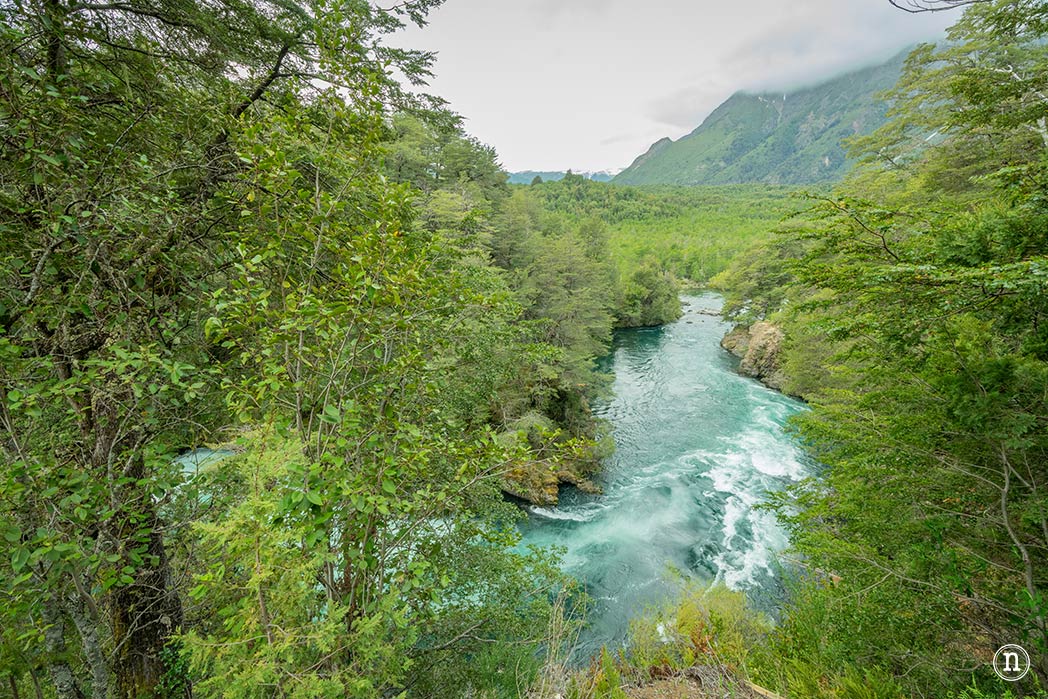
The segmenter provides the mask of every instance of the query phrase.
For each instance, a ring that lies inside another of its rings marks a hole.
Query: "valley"
[[[38,699],[751,699],[1046,699],[1048,695],[1048,316],[1048,4],[1040,0],[894,0],[709,7],[698,3],[396,2],[135,0],[129,3],[45,1],[2,5],[0,31],[0,693]]]

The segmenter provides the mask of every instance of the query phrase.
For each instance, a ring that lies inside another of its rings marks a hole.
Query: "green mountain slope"
[[[894,85],[899,76],[907,51],[884,64],[848,73],[821,84],[789,93],[735,94],[710,114],[697,129],[677,141],[663,138],[612,180],[620,184],[727,184],[748,183],[805,184],[840,180],[850,166],[841,142],[847,137],[868,133],[884,123],[886,106],[875,98],[876,94]]]

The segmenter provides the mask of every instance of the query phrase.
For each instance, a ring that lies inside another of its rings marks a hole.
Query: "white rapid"
[[[615,647],[625,639],[629,619],[674,590],[673,576],[722,581],[731,588],[745,590],[760,600],[775,583],[775,555],[788,543],[771,512],[754,509],[771,492],[806,476],[811,469],[800,448],[782,428],[789,416],[804,408],[802,404],[735,373],[736,360],[718,345],[727,326],[715,316],[700,312],[718,309],[721,301],[715,294],[685,297],[686,313],[678,322],[662,327],[618,332],[608,367],[615,372],[614,395],[595,411],[612,425],[617,451],[604,465],[602,497],[564,490],[558,508],[532,508],[523,528],[524,544],[564,548],[564,568],[582,582],[594,602],[578,653],[584,657],[604,644]]]

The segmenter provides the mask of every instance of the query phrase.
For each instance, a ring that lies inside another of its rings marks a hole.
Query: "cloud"
[[[562,21],[573,22],[589,22],[606,19],[615,10],[616,0],[532,0],[529,4],[528,0],[517,0],[526,6],[530,4],[529,13],[533,18],[537,26],[546,29],[551,29]]]
[[[799,7],[788,18],[762,31],[723,55],[721,65],[723,72],[739,76],[738,87],[751,90],[769,89],[780,90],[815,84],[846,72],[885,61],[906,47],[937,36],[950,21],[940,16],[916,16],[898,11],[887,12],[877,3],[841,2],[837,0],[817,0]]]
[[[636,138],[636,134],[631,132],[627,133],[622,133],[601,139],[598,143],[602,146],[612,145],[624,142],[630,141]]]
[[[645,112],[648,117],[660,123],[686,130],[690,130],[698,126],[705,117],[731,94],[732,88],[722,83],[709,81],[705,84],[683,88],[660,97],[649,103]]]
[[[594,170],[628,162],[661,136],[676,138],[694,129],[707,115],[734,92],[789,89],[818,82],[849,70],[882,61],[908,45],[933,36],[960,17],[955,12],[913,15],[892,8],[888,0],[748,0],[744,3],[683,0],[451,0],[433,12],[428,29],[402,33],[406,45],[440,52],[432,91],[449,99],[453,108],[468,118],[471,132],[496,147],[509,168],[520,170],[552,166]]]
[[[740,31],[734,38],[725,40],[716,57],[704,64],[702,74],[683,86],[648,101],[644,113],[653,120],[679,129],[693,129],[730,95],[738,91],[788,91],[815,84],[859,68],[884,62],[907,46],[935,36],[951,21],[943,17],[919,18],[900,12],[885,12],[885,8],[875,1],[814,0],[789,5],[753,0],[752,13],[761,20],[750,25],[757,29],[747,35]]]

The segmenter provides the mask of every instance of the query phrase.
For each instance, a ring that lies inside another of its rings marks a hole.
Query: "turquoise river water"
[[[614,372],[613,396],[595,408],[596,414],[610,423],[617,447],[599,478],[605,494],[593,497],[565,488],[558,508],[531,507],[522,528],[524,545],[557,546],[564,548],[563,568],[582,583],[593,601],[577,652],[584,658],[604,644],[617,647],[626,637],[629,619],[680,588],[673,581],[678,574],[704,581],[717,580],[761,598],[774,586],[775,555],[788,541],[771,513],[753,509],[769,492],[808,475],[811,469],[800,448],[782,428],[788,418],[804,405],[734,372],[738,362],[718,345],[728,326],[709,312],[719,309],[722,300],[713,294],[684,297],[685,313],[679,321],[657,328],[618,331],[607,367]]]

